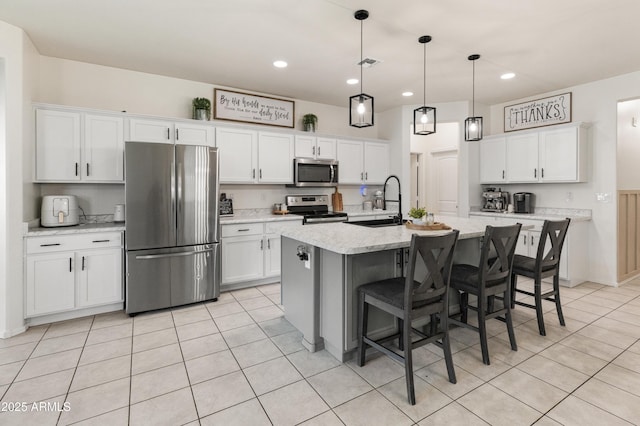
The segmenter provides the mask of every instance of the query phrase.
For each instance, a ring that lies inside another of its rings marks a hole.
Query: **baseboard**
[[[76,310],[54,314],[45,315],[25,319],[27,326],[33,326],[68,320],[88,316],[111,312],[124,310],[124,304],[121,302],[118,303]]]
[[[9,338],[15,336],[24,332],[29,328],[26,324],[22,326],[14,329],[9,330],[5,330],[1,332],[0,333],[0,338],[3,339]]]

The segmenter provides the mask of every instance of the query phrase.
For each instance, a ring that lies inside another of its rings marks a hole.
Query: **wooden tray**
[[[289,214],[289,211],[287,210],[283,211],[279,210],[275,210],[274,209],[273,214],[280,215],[284,215]]]
[[[405,224],[408,229],[419,230],[449,230],[452,228],[451,227],[445,224],[440,222],[436,222],[432,225],[422,225],[414,224],[410,222],[406,222]]]

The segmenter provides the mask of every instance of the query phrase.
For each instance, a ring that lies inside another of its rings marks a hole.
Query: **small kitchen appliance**
[[[484,199],[483,206],[481,210],[487,212],[504,212],[507,208],[509,200],[509,193],[502,191],[493,187],[488,187],[483,191],[482,195]]]
[[[123,204],[118,204],[115,206],[114,215],[114,222],[124,222],[125,220],[125,205]]]
[[[290,213],[303,216],[303,224],[334,222],[343,222],[348,220],[348,213],[340,212],[329,212],[328,207],[329,199],[327,195],[287,195],[286,202]]]
[[[535,196],[533,193],[525,192],[518,192],[513,194],[514,213],[525,213],[529,214],[534,212]]]
[[[41,226],[46,227],[52,227],[71,226],[79,224],[79,210],[76,196],[72,195],[48,195],[43,197],[41,209]]]
[[[315,159],[305,158],[295,158],[293,161],[293,173],[294,183],[286,186],[303,187],[335,187],[338,183],[338,161],[334,160]]]
[[[377,190],[375,193],[373,201],[373,208],[377,210],[383,210],[384,208],[384,198],[383,191]]]

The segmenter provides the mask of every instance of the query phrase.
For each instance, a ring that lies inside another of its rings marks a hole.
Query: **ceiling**
[[[427,46],[427,104],[471,100],[472,84],[472,65],[467,56],[476,52],[481,55],[475,66],[476,102],[491,105],[640,70],[638,21],[640,16],[640,2],[636,0],[394,0],[96,0],[0,0],[0,20],[24,29],[42,55],[169,76],[303,100],[347,107],[349,97],[360,92],[360,87],[346,85],[346,79],[360,75],[360,23],[352,16],[357,9],[367,9],[371,15],[363,23],[365,57],[379,59],[381,63],[364,70],[363,91],[375,97],[376,111],[382,111],[401,105],[423,104],[423,46],[417,42],[421,35],[431,35],[433,39]],[[290,65],[284,69],[273,68],[272,61],[284,59]],[[517,73],[513,80],[502,80],[498,77],[507,70]],[[408,99],[400,94],[410,90],[416,94]]]

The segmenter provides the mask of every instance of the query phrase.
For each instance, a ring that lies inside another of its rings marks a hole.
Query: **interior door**
[[[432,154],[433,156],[435,196],[435,209],[438,214],[451,215],[457,215],[458,195],[458,150],[453,151],[436,152]]]
[[[219,197],[218,172],[218,149],[205,146],[179,145],[175,147],[176,181],[176,245],[185,246],[218,242],[219,235],[218,224]]]

